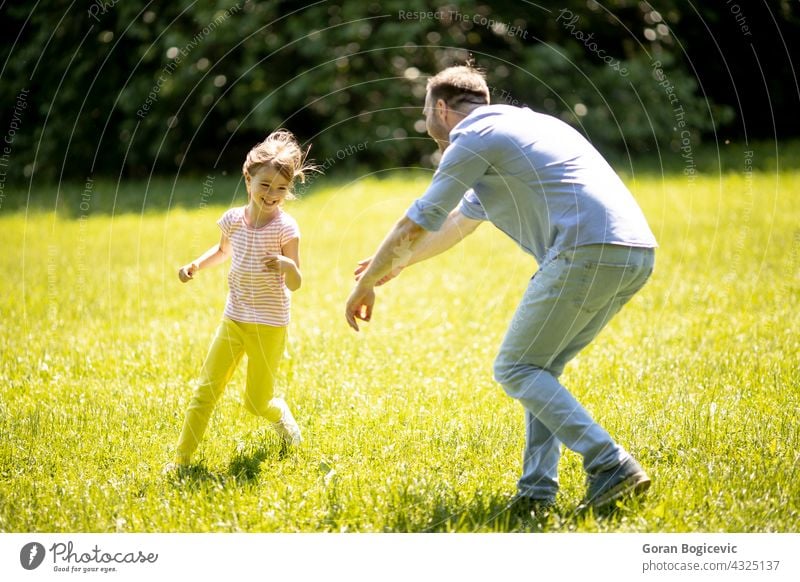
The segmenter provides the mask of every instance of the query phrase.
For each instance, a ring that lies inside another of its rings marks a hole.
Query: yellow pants
[[[281,417],[281,410],[272,402],[275,379],[279,363],[284,351],[287,327],[275,327],[261,324],[237,322],[227,318],[223,318],[212,343],[202,369],[200,380],[189,405],[177,447],[176,463],[187,464],[198,446],[206,429],[211,414],[243,355],[247,354],[247,380],[244,406],[250,412],[276,423]]]

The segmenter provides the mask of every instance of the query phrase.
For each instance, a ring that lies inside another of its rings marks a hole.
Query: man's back
[[[462,212],[472,218],[490,220],[542,263],[566,249],[591,244],[606,243],[640,247],[656,247],[656,241],[636,201],[614,171],[592,145],[578,132],[565,123],[551,116],[536,113],[529,109],[503,105],[490,105],[476,108],[450,132],[450,144],[424,200],[431,194],[431,203],[447,189],[449,198],[457,189],[459,197],[468,188],[472,188],[462,203]]]

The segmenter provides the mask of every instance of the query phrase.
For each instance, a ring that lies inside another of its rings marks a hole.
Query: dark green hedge
[[[601,149],[631,155],[680,155],[681,147],[711,136],[719,129],[741,136],[741,97],[702,80],[728,64],[713,51],[717,26],[747,42],[739,13],[750,10],[745,25],[765,20],[764,9],[743,3],[737,15],[724,2],[699,14],[680,2],[661,2],[658,10],[644,2],[565,1],[555,8],[529,2],[452,1],[444,4],[415,0],[368,2],[196,2],[146,3],[102,1],[79,5],[59,0],[42,0],[34,5],[6,3],[2,9],[3,52],[0,91],[3,107],[1,131],[6,132],[5,152],[0,160],[6,181],[25,184],[32,174],[41,179],[162,175],[175,173],[238,172],[246,150],[276,126],[287,127],[312,146],[312,156],[330,172],[343,169],[363,171],[431,164],[432,145],[419,122],[426,75],[471,56],[486,71],[495,102],[517,103],[557,115],[582,129]],[[783,27],[797,25],[791,12],[773,11]],[[744,95],[753,87],[737,81],[735,87]],[[701,59],[710,73],[699,71]],[[787,107],[793,104],[790,86]]]

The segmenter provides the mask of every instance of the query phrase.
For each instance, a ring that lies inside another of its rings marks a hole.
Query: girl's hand
[[[284,274],[297,268],[295,262],[291,259],[283,255],[277,254],[269,254],[264,257],[264,263],[266,271],[278,272],[280,274]]]
[[[181,282],[187,282],[193,278],[194,274],[198,269],[197,263],[191,263],[183,266],[179,270],[178,275]]]
[[[363,272],[367,269],[372,260],[372,256],[359,262],[354,272],[355,281],[359,281]],[[403,268],[404,267],[398,267],[383,277],[374,284],[377,286],[381,286],[399,275]]]

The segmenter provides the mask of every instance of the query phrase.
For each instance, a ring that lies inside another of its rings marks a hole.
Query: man
[[[494,377],[510,396],[520,401],[526,411],[526,444],[516,500],[527,510],[543,510],[554,504],[558,486],[557,468],[561,443],[582,455],[589,482],[584,504],[599,510],[613,506],[620,497],[646,491],[651,481],[641,467],[589,414],[558,380],[567,362],[586,346],[647,280],[653,271],[656,241],[636,201],[610,166],[582,135],[560,120],[525,108],[489,104],[489,91],[482,73],[468,66],[448,68],[428,80],[425,106],[426,128],[443,155],[428,189],[396,224],[372,258],[362,262],[356,270],[357,283],[346,304],[346,319],[357,332],[359,320],[370,321],[375,300],[374,287],[396,276],[405,266],[425,260],[452,247],[488,219],[536,259],[539,268],[529,284],[504,339],[494,365]]]

